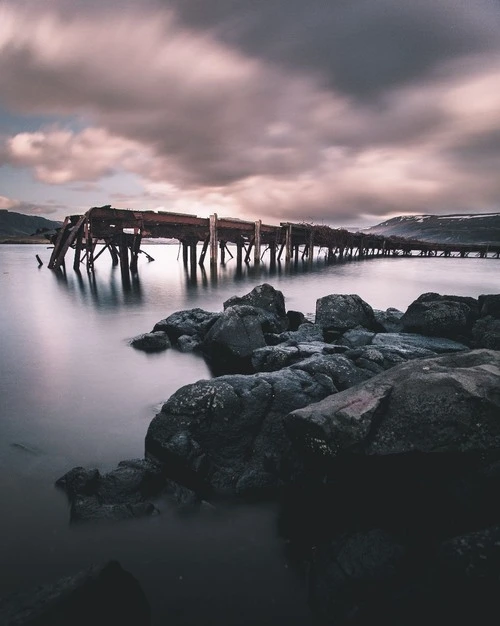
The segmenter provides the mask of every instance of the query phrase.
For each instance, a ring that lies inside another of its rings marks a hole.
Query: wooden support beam
[[[121,270],[123,275],[128,275],[128,248],[126,240],[126,236],[125,233],[121,233],[119,245],[119,252],[120,264]]]
[[[182,247],[183,258],[183,262],[184,266],[187,266],[188,262],[188,244],[185,240],[181,241]]]
[[[282,241],[284,242],[281,244],[277,259],[279,261],[281,260],[282,254],[286,245],[286,241]]]
[[[138,254],[139,254],[142,237],[140,232],[136,232],[133,236],[132,241],[130,247],[131,252],[130,267],[131,272],[137,272],[138,258]]]
[[[312,227],[309,234],[308,249],[308,261],[310,266],[312,266],[313,262],[314,254],[314,230]]]
[[[255,231],[254,238],[255,242],[254,255],[254,262],[256,265],[260,264],[261,244],[261,227],[262,223],[260,219],[255,222]]]
[[[221,240],[220,239],[219,244],[221,260],[221,264],[224,265],[225,263],[225,255],[226,245],[225,241]]]
[[[248,248],[246,252],[245,259],[244,258],[245,263],[249,263],[250,259],[251,252],[255,242],[253,236],[251,240],[250,240]]]
[[[290,263],[292,255],[292,225],[287,223],[285,234],[285,261],[288,265]]]
[[[70,218],[66,217],[63,224],[58,233],[54,244],[54,248],[50,257],[48,265],[49,269],[56,269],[55,264],[62,246],[64,240],[68,235],[68,230],[70,223]],[[60,262],[56,265],[59,266]]]
[[[196,271],[197,255],[197,242],[193,241],[192,241],[189,246],[190,250],[190,261],[191,269],[194,273]]]
[[[242,268],[243,248],[244,246],[243,239],[240,237],[236,243],[237,249],[236,258],[237,268]]]
[[[112,265],[114,266],[118,265],[119,261],[119,256],[115,245],[113,241],[110,240],[108,245],[108,249],[110,253],[110,255],[112,259]]]
[[[200,255],[199,264],[201,266],[203,266],[205,258],[210,242],[210,234],[205,240],[203,244],[202,250]]]
[[[215,214],[209,216],[210,243],[210,263],[213,267],[217,265],[217,261],[218,247],[217,245],[218,241],[217,222],[218,218],[216,212]]]
[[[80,263],[82,247],[83,243],[84,231],[83,225],[82,225],[76,235],[75,250],[74,260],[73,267],[74,270],[80,272]]]

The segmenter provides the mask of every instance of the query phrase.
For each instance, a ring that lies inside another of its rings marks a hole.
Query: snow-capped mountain
[[[500,244],[500,213],[487,213],[483,214],[457,214],[437,216],[433,215],[422,215],[400,216],[391,219],[364,230],[365,233],[373,233],[388,236],[393,235],[408,238],[435,242]]]

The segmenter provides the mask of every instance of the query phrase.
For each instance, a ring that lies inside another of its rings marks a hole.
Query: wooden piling
[[[217,266],[218,245],[217,247],[218,240],[217,223],[218,218],[216,213],[209,216],[210,245],[210,262],[212,266]]]
[[[254,239],[255,243],[254,252],[254,262],[256,265],[260,264],[261,244],[261,224],[262,224],[261,220],[257,220],[255,223]]]

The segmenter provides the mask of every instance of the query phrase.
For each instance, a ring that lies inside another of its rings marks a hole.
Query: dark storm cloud
[[[473,3],[454,0],[414,0],[408,3],[397,0],[272,0],[263,3],[252,0],[221,0],[214,2],[203,0],[164,0],[164,6],[174,6],[186,23],[201,29],[209,28],[223,41],[257,57],[270,59],[293,67],[321,73],[330,85],[360,97],[377,94],[390,87],[411,81],[425,74],[440,62],[498,47],[500,23],[498,3],[494,0],[481,0]]]

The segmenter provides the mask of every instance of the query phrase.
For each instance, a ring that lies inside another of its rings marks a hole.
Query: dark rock
[[[408,307],[401,320],[403,332],[418,333],[422,335],[444,337],[457,339],[470,336],[472,326],[477,316],[478,307],[477,301],[472,298],[453,296],[442,296],[432,293],[423,294]]]
[[[266,346],[259,310],[250,306],[232,306],[223,313],[211,328],[205,337],[202,347],[204,353],[213,365],[217,373],[232,372],[246,372],[251,371],[251,357],[254,350]]]
[[[171,344],[167,334],[162,331],[154,331],[156,332],[147,333],[140,335],[132,339],[130,343],[134,348],[148,352],[157,352],[165,350],[171,347]]]
[[[398,332],[402,330],[401,317],[403,316],[403,312],[395,308],[389,308],[385,311],[374,309],[375,318],[379,325],[387,332],[393,333]]]
[[[475,347],[492,349],[496,350],[500,350],[500,320],[489,315],[476,321],[472,329],[472,334]]]
[[[377,376],[358,386],[327,398],[317,403],[295,411],[285,418],[286,431],[300,450],[325,457],[333,457],[341,452],[374,455],[388,455],[419,452],[428,454],[482,452],[500,447],[500,353],[486,350],[479,350],[406,363]]]
[[[400,541],[382,529],[371,530],[340,536],[326,546],[321,546],[315,550],[309,573],[308,587],[310,604],[316,614],[328,624],[348,624],[369,619],[366,623],[380,623],[376,612],[380,605],[390,605],[393,590],[399,585],[399,576],[404,564],[407,549]]]
[[[440,337],[431,337],[409,333],[381,333],[375,335],[372,341],[373,346],[379,348],[383,346],[393,349],[398,348],[411,351],[414,347],[420,350],[426,350],[436,354],[466,351],[470,349],[466,345],[452,340]]]
[[[299,369],[306,372],[312,376],[316,374],[324,374],[331,380],[336,390],[344,390],[360,383],[369,378],[368,374],[360,371],[349,359],[342,355],[338,354],[330,355],[315,355],[296,364],[290,367],[292,370]]]
[[[285,343],[274,346],[268,346],[255,350],[252,355],[252,366],[255,372],[265,371],[267,372],[280,370],[313,355],[322,354],[325,345],[323,342],[311,343],[297,343],[297,345],[289,345],[290,341]]]
[[[376,334],[367,330],[362,328],[355,328],[344,333],[337,343],[343,345],[353,348],[367,345],[371,344],[372,341]]]
[[[285,300],[282,292],[275,289],[270,285],[265,283],[254,288],[251,292],[241,297],[233,296],[224,303],[224,310],[235,306],[246,305],[260,309],[268,314],[264,319],[274,328],[263,327],[264,332],[280,332],[288,328],[288,319],[285,309]]]
[[[302,312],[292,310],[288,310],[286,314],[288,321],[288,328],[290,331],[294,331],[298,330],[301,325],[308,323],[308,322],[305,316]]]
[[[379,330],[372,307],[357,295],[333,294],[324,297],[317,300],[316,307],[316,324],[320,325],[324,330],[333,331],[345,331],[360,326],[370,330]]]
[[[185,353],[192,352],[200,349],[202,341],[201,338],[197,335],[190,336],[186,335],[181,335],[177,340],[176,346],[179,351]]]
[[[161,468],[150,461],[143,459],[122,461],[116,469],[103,475],[97,470],[86,470],[80,467],[74,468],[57,481],[56,485],[64,489],[71,503],[70,518],[72,522],[106,519],[127,519],[155,513],[157,509],[147,500],[158,495],[164,489],[165,483]]]
[[[298,329],[294,331],[292,330],[281,333],[280,336],[281,342],[285,342],[289,345],[295,345],[302,342],[324,341],[323,331],[322,327],[316,324],[309,323],[301,324]]]
[[[187,336],[196,338],[201,341],[210,328],[220,316],[220,313],[209,312],[199,308],[194,309],[178,311],[157,323],[154,327],[153,332],[159,331],[166,332],[172,342],[176,343],[180,336]]]
[[[478,299],[478,303],[480,311],[481,317],[490,316],[496,319],[500,319],[500,294],[490,294],[488,295],[481,295]]]
[[[62,578],[53,583],[40,586],[30,591],[13,594],[0,600],[0,623],[5,626],[99,626],[108,626],[115,624],[122,626],[148,626],[151,622],[151,611],[143,591],[137,580],[116,561],[110,561],[104,565],[90,568],[74,575]]]
[[[299,369],[300,364],[293,369],[287,368],[277,372],[244,376],[232,375],[187,385],[174,393],[151,423],[146,438],[146,454],[164,464],[166,472],[184,484],[190,484],[198,491],[214,492],[223,495],[237,495],[247,488],[253,493],[261,486],[267,490],[276,488],[284,481],[293,480],[296,472],[300,471],[283,428],[282,417],[296,407],[303,406],[336,391],[331,379],[326,373],[312,373]]]

